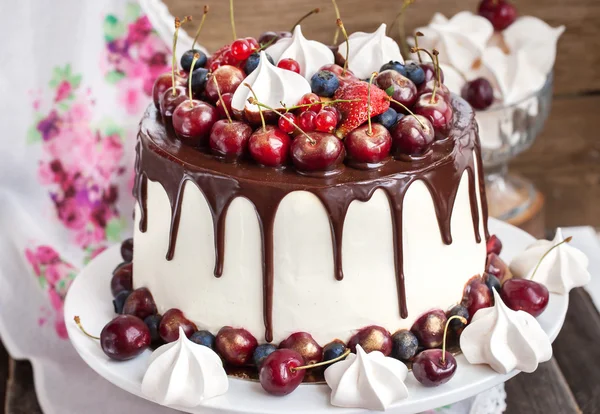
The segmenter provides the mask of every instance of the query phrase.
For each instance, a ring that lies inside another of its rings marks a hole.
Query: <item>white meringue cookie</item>
[[[345,360],[335,363],[325,370],[325,379],[331,390],[331,405],[349,408],[360,408],[383,411],[393,403],[408,398],[408,390],[404,382],[408,373],[407,367],[400,361],[390,357],[385,357],[379,350],[367,353],[357,344],[356,354],[350,354]]]
[[[233,109],[239,111],[248,110],[256,113],[260,112],[258,106],[248,102],[248,99],[253,96],[250,90],[243,83],[249,84],[257,95],[258,100],[262,103],[275,109],[282,108],[282,103],[289,107],[295,105],[299,102],[303,95],[311,92],[311,87],[308,81],[302,76],[289,70],[279,68],[275,66],[267,59],[264,51],[261,51],[259,65],[244,81],[236,90],[232,98],[231,104]]]
[[[143,378],[141,388],[143,394],[153,400],[163,405],[178,405],[184,407],[195,407],[205,400],[226,393],[228,389],[228,379],[219,356],[209,348],[192,342],[187,338],[182,328],[179,329],[179,340],[160,347],[154,351],[151,357],[149,366]]]
[[[552,349],[550,341],[547,335],[533,316],[523,311],[513,311],[504,304],[497,291],[493,289],[495,306],[478,310],[462,333],[460,339],[460,349],[470,364],[488,364],[496,371],[504,375],[515,369],[526,372],[534,372],[540,363],[547,361],[552,357]]]
[[[404,62],[398,44],[391,38],[386,35],[386,25],[382,24],[374,33],[356,32],[350,35],[347,42],[349,46],[348,63],[348,67],[358,78],[363,79],[368,78],[374,71],[379,71],[382,65],[391,61]],[[346,41],[339,46],[339,52],[344,58],[346,51]]]
[[[530,278],[539,262],[539,266],[532,280],[543,284],[550,292],[567,295],[572,288],[584,286],[592,280],[588,268],[589,260],[583,252],[565,243],[549,251],[553,247],[565,240],[559,227],[553,241],[543,240],[538,240],[511,261],[509,268],[515,277],[524,278]]]
[[[300,74],[310,81],[311,77],[324,65],[333,64],[335,60],[332,50],[327,46],[317,41],[311,40],[307,40],[303,35],[299,24],[294,29],[292,38],[283,38],[265,50],[274,60],[277,63],[283,59],[290,58],[298,62],[300,69]]]
[[[460,72],[456,70],[453,66],[440,63],[440,67],[444,75],[444,84],[451,92],[456,94],[460,96],[462,88],[466,84],[466,80]]]

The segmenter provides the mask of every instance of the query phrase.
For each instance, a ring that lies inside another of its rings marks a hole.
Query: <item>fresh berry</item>
[[[165,123],[170,123],[172,119],[173,114],[176,108],[183,102],[188,100],[187,91],[184,86],[177,86],[174,88],[170,88],[165,91],[160,100],[160,112],[162,116]]]
[[[345,73],[343,67],[336,64],[329,64],[320,68],[319,71],[328,71],[333,73],[339,78],[340,84],[357,81],[359,80],[354,74],[353,72],[347,69],[346,69]]]
[[[156,344],[161,342],[162,338],[160,337],[159,328],[162,317],[158,315],[151,315],[145,318],[144,321],[149,330],[152,343]]]
[[[391,357],[404,361],[407,361],[411,359],[416,355],[419,344],[417,337],[409,330],[401,330],[392,335],[392,346]]]
[[[190,101],[185,99],[176,109],[173,114],[173,127],[179,139],[184,143],[191,146],[206,146],[213,126],[219,119],[219,115],[215,107],[205,102],[197,100]]]
[[[173,86],[172,79],[172,75],[169,71],[169,73],[165,73],[158,76],[154,83],[152,91],[153,101],[157,109],[160,109],[160,101],[165,91]],[[176,76],[176,82],[178,86],[184,84],[179,76]]]
[[[410,330],[414,333],[418,340],[420,345],[425,348],[435,348],[441,346],[442,344],[444,330],[447,320],[445,313],[441,310],[438,309],[427,312],[416,320]]]
[[[290,134],[296,131],[296,129],[295,125],[297,124],[297,120],[295,115],[290,112],[286,112],[288,113],[283,114],[283,117],[280,117],[278,121],[278,125],[281,130],[288,134]]]
[[[133,240],[132,238],[128,238],[122,242],[120,250],[121,254],[122,257],[125,262],[131,262],[133,259]]]
[[[492,274],[488,273],[484,273],[483,279],[486,286],[490,289],[490,293],[491,293],[493,298],[493,289],[495,289],[499,294],[501,290],[501,283],[499,279],[495,276]]]
[[[492,293],[485,283],[478,277],[472,279],[467,285],[463,294],[462,305],[466,307],[471,319],[479,309],[490,307],[492,304]]]
[[[443,351],[440,349],[429,349],[418,354],[413,361],[412,368],[415,377],[422,385],[429,387],[435,387],[443,384],[449,381],[455,373],[457,366],[456,361],[452,354],[447,351]]]
[[[493,253],[499,256],[502,250],[502,243],[499,238],[495,235],[491,235],[487,241],[486,246],[487,254]]]
[[[299,128],[306,132],[310,132],[315,130],[316,126],[315,120],[316,120],[317,115],[316,111],[308,110],[301,113],[298,119],[298,124]]]
[[[352,131],[347,135],[344,141],[349,160],[354,164],[366,166],[371,165],[378,166],[389,156],[392,144],[392,138],[389,131],[382,125],[374,122],[370,133],[368,125],[363,125]]]
[[[299,63],[295,60],[290,58],[287,58],[283,59],[278,62],[277,67],[294,72],[300,74],[301,69]]]
[[[320,362],[322,358],[323,349],[313,338],[310,334],[303,332],[298,332],[291,335],[286,339],[280,343],[279,348],[282,349],[291,349],[299,353],[303,357],[305,364],[314,364]]]
[[[122,314],[124,305],[127,298],[130,295],[131,291],[129,290],[122,290],[115,296],[112,302],[114,311],[117,314]]]
[[[424,70],[420,67],[418,63],[413,61],[410,61],[405,64],[406,77],[410,80],[417,86],[418,86],[425,82],[425,74]]]
[[[325,105],[327,106],[323,106],[322,110],[331,112],[334,114],[335,114],[337,122],[338,123],[340,122],[342,118],[341,114],[335,106],[329,105]]]
[[[316,116],[314,123],[316,131],[332,133],[337,125],[338,121],[337,114],[332,111],[322,109]]]
[[[379,123],[389,130],[396,124],[398,114],[395,109],[390,107],[387,111],[373,118],[373,122]]]
[[[228,326],[221,328],[216,337],[215,346],[220,356],[228,363],[235,366],[241,366],[249,364],[251,362],[254,351],[258,345],[256,338],[249,332],[242,328],[234,328]]]
[[[252,128],[246,123],[237,121],[219,120],[213,126],[210,133],[209,142],[209,146],[212,152],[226,160],[231,162],[236,161],[242,157],[247,151],[248,141],[252,133]]]
[[[393,70],[397,72],[406,77],[407,73],[406,69],[404,64],[397,61],[389,61],[389,62],[385,64],[380,68],[379,73],[383,72],[387,70]]]
[[[280,38],[278,34],[276,32],[270,31],[266,31],[268,32],[263,32],[259,37],[257,42],[261,45],[272,44],[276,42]]]
[[[253,363],[259,370],[263,362],[270,354],[277,350],[277,347],[271,344],[263,344],[258,346],[255,350],[253,354]]]
[[[465,84],[461,91],[461,96],[475,109],[480,110],[484,110],[488,108],[492,105],[494,98],[494,94],[493,89],[490,83],[487,79],[481,77]]]
[[[231,54],[235,59],[239,61],[243,61],[247,59],[253,52],[252,45],[245,39],[236,39],[231,45]]]
[[[303,380],[305,375],[305,370],[293,370],[293,368],[303,366],[304,361],[300,354],[290,349],[279,349],[270,354],[262,363],[259,372],[260,383],[264,390],[273,395],[281,396],[289,394],[297,388]]]
[[[143,320],[131,315],[119,315],[105,325],[100,334],[100,341],[101,347],[105,354],[112,359],[122,361],[131,359],[137,356],[150,346],[151,340],[150,333]]]
[[[281,31],[277,32],[278,39],[286,38],[290,38],[292,37],[292,33],[289,31]]]
[[[246,76],[242,70],[230,65],[225,65],[220,67],[212,73],[211,77],[207,80],[205,90],[206,95],[212,102],[216,102],[219,98],[217,88],[214,82],[214,78],[217,81],[221,94],[234,93],[238,87],[243,81]]]
[[[448,313],[447,317],[449,318],[453,316],[459,316],[463,318],[468,321],[470,317],[468,310],[465,306],[458,304],[451,308],[451,309]],[[463,329],[466,325],[462,320],[458,319],[452,319],[449,323],[449,327],[454,333],[459,334],[461,333]]]
[[[195,49],[192,49],[185,52],[182,56],[180,60],[181,67],[184,71],[189,73],[190,71],[195,54],[200,55],[194,66],[196,68],[201,68],[205,66],[207,62],[207,58],[206,54],[199,50]]]
[[[248,75],[254,71],[258,66],[260,61],[260,54],[258,53],[254,53],[250,55],[245,64],[244,69],[245,73]],[[269,62],[275,65],[274,61],[271,56],[267,53],[265,53]]]
[[[323,349],[323,354],[322,361],[329,361],[341,357],[347,349],[344,343],[338,341],[334,341],[326,345]]]
[[[516,311],[521,310],[526,312],[535,317],[539,316],[547,307],[549,299],[549,290],[543,285],[532,280],[512,278],[503,283],[500,294],[503,301],[509,308]]]
[[[350,339],[348,346],[354,354],[356,351],[356,345],[360,345],[367,354],[373,351],[381,351],[385,356],[389,356],[392,350],[392,341],[390,333],[383,327],[373,325],[361,329]]]
[[[287,133],[281,129],[271,125],[267,125],[264,129],[260,126],[250,137],[248,143],[249,152],[252,158],[257,162],[262,165],[270,167],[278,167],[286,164],[289,158],[291,139]]]
[[[134,290],[125,301],[123,309],[123,314],[136,316],[142,320],[149,316],[157,313],[157,308],[151,293],[147,288],[143,287]]]
[[[417,94],[422,95],[428,93],[432,93],[435,88],[436,92],[436,95],[440,95],[447,99],[451,97],[451,93],[447,87],[447,86],[443,84],[437,85],[437,79],[432,79],[422,83],[417,89]]]
[[[496,31],[502,31],[512,24],[516,19],[518,14],[515,6],[507,0],[482,0],[479,6],[479,15],[489,20]]]
[[[215,336],[208,331],[204,330],[194,332],[189,338],[191,341],[197,344],[202,345],[214,350],[215,346]]]
[[[434,140],[434,130],[429,120],[422,116],[418,115],[410,115],[406,116],[402,116],[391,129],[392,144],[394,156],[402,154],[416,156],[424,154],[430,147]]]
[[[297,105],[308,105],[306,106],[302,106],[296,110],[299,113],[310,110],[318,113],[322,108],[322,102],[319,96],[313,93],[308,93],[303,95]]]
[[[182,311],[178,309],[168,309],[163,315],[159,327],[159,333],[161,338],[167,343],[176,341],[179,337],[179,329],[182,328],[186,336],[189,338],[197,329],[196,325],[185,317]]]
[[[419,97],[413,108],[414,113],[425,117],[430,121],[435,131],[437,137],[443,137],[448,133],[452,121],[453,113],[452,107],[444,97],[436,94],[435,98],[432,93],[427,93],[420,96]]]
[[[236,58],[231,52],[231,48],[230,50],[224,52],[221,58],[221,66],[232,66],[237,67],[237,66],[241,61]]]
[[[400,105],[392,101],[391,106],[398,112],[404,112],[406,107],[411,107],[417,101],[417,88],[414,83],[400,73],[394,70],[386,70],[386,71],[379,73],[374,80],[374,84],[383,90],[389,96],[394,100],[400,103]]]
[[[220,98],[217,102],[215,106],[221,119],[227,118],[227,114],[225,108],[224,110],[223,103],[224,103],[228,113],[231,117],[232,113],[233,113],[231,104],[233,96],[233,93],[225,93],[227,94],[222,94],[222,101]]]
[[[194,97],[200,97],[203,92],[204,92],[209,73],[207,69],[203,68],[195,68],[191,75],[192,91]]]
[[[304,173],[335,171],[343,162],[345,155],[344,147],[341,140],[331,134],[320,132],[308,132],[307,136],[303,134],[297,136],[293,141],[291,147],[291,157],[295,167],[299,172]]]
[[[321,70],[313,75],[311,78],[311,88],[312,92],[322,97],[333,97],[340,85],[340,81],[334,73],[329,71]]]
[[[486,260],[485,272],[492,274],[500,280],[501,284],[506,278],[510,277],[510,274],[508,266],[497,254],[493,253],[489,253]]]
[[[130,262],[121,266],[120,266],[115,270],[111,279],[111,292],[114,298],[122,291],[132,291],[133,287],[132,274],[133,264]]]
[[[406,116],[406,115],[402,113],[398,113],[397,116],[396,121],[394,125],[396,125],[400,120]]]
[[[249,44],[253,52],[261,47],[259,43],[255,38],[251,37],[246,37],[245,39]]]
[[[420,63],[419,65],[424,72],[425,77],[424,82],[427,82],[431,80],[437,79],[437,66],[430,62],[426,62],[428,63]],[[443,85],[444,80],[444,76],[443,71],[440,67],[439,69],[440,75],[440,81]]]
[[[343,84],[336,92],[334,96],[336,100],[348,100],[352,102],[338,102],[335,105],[342,115],[342,120],[336,131],[336,135],[341,138],[345,137],[348,133],[366,122],[369,116],[373,117],[381,114],[388,110],[390,105],[389,99],[385,92],[376,86],[367,84],[366,82],[356,82]],[[371,103],[370,112],[367,104],[369,91],[371,96],[370,103]]]

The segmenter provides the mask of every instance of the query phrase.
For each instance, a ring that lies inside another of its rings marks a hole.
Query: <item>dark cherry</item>
[[[259,164],[270,167],[278,167],[286,164],[289,158],[291,139],[287,133],[275,126],[271,125],[267,125],[264,130],[261,126],[249,137],[248,147],[251,157]]]
[[[305,370],[293,370],[293,368],[303,366],[304,362],[302,355],[295,351],[290,349],[278,349],[267,356],[262,363],[259,372],[260,383],[264,390],[273,395],[282,396],[289,394],[295,390],[303,381],[305,374]]]
[[[113,303],[113,307],[115,314],[122,314],[123,312],[123,308],[126,300],[131,292],[131,291],[126,290],[122,290],[115,296],[112,302]]]
[[[111,281],[111,292],[114,298],[122,291],[133,291],[132,273],[133,265],[131,262],[124,265],[118,267],[114,272]]]
[[[249,332],[242,328],[234,328],[227,325],[219,331],[216,337],[215,346],[220,356],[228,363],[235,366],[243,366],[251,363],[254,351],[258,344],[256,338]]]
[[[543,285],[534,281],[526,279],[518,279],[514,278],[508,280],[503,283],[500,294],[503,301],[509,308],[516,311],[521,310],[526,312],[535,317],[539,316],[547,307],[549,299],[549,290]]]
[[[442,346],[443,335],[447,319],[446,315],[441,309],[438,309],[427,312],[416,320],[411,328],[411,332],[413,332],[419,341],[419,345],[425,348],[436,348]]]
[[[423,70],[425,74],[425,82],[432,80],[437,78],[436,69],[432,62],[427,62],[425,63],[420,63],[419,65]],[[440,67],[440,81],[443,85],[444,80],[444,76],[443,71]]]
[[[252,128],[247,123],[236,121],[229,122],[227,119],[217,121],[213,126],[210,133],[209,144],[211,151],[222,158],[227,161],[233,162],[238,160],[246,153],[248,145],[248,141],[252,133]]]
[[[133,238],[128,238],[122,242],[120,251],[122,256],[123,260],[127,262],[131,262],[133,259]]]
[[[484,0],[480,2],[478,13],[490,21],[496,31],[502,31],[512,24],[516,19],[518,14],[515,6],[507,0]]]
[[[219,99],[218,92],[213,79],[216,78],[221,94],[234,93],[235,91],[242,82],[246,76],[243,70],[231,65],[223,65],[214,71],[211,76],[207,81],[205,88],[205,93],[208,99],[215,103]]]
[[[461,91],[461,96],[475,109],[480,110],[484,110],[488,108],[492,105],[494,98],[494,94],[493,89],[490,83],[487,79],[481,77],[465,84]]]
[[[502,250],[502,243],[499,238],[495,235],[491,235],[487,241],[486,244],[487,254],[493,253],[499,256]]]
[[[279,36],[276,32],[270,31],[266,31],[268,32],[264,32],[259,36],[258,40],[259,44],[264,45],[268,44],[268,43],[272,44],[279,40]]]
[[[151,340],[149,329],[143,321],[137,317],[130,315],[119,315],[105,325],[100,334],[100,342],[103,352],[112,359],[122,361],[131,359],[137,356],[150,346]]]
[[[174,129],[179,139],[184,143],[191,146],[206,146],[213,126],[219,119],[219,114],[215,107],[205,102],[197,100],[190,101],[186,99],[175,109],[172,119]]]
[[[420,115],[408,115],[401,118],[391,129],[392,147],[393,154],[396,156],[404,154],[416,156],[424,154],[429,148],[434,141],[435,131],[430,121],[426,118]]]
[[[492,306],[492,299],[493,295],[487,285],[478,277],[477,277],[470,280],[470,281],[465,288],[463,295],[462,305],[466,307],[470,317],[469,321],[479,309],[486,308]]]
[[[167,343],[174,342],[179,338],[179,328],[183,329],[186,336],[189,338],[197,329],[196,325],[185,317],[182,311],[178,309],[168,309],[163,315],[159,327],[159,333],[161,338]]]
[[[429,387],[435,387],[445,383],[451,379],[456,371],[457,365],[456,361],[452,354],[446,351],[444,355],[442,349],[430,349],[423,351],[417,355],[413,361],[412,368],[415,377],[422,385]],[[445,356],[445,360],[442,360],[442,355]]]
[[[340,83],[358,81],[358,77],[351,71],[347,69],[344,74],[344,70],[342,66],[335,64],[329,64],[321,67],[318,71],[329,71],[335,74],[339,78]]]
[[[151,315],[145,318],[144,321],[149,330],[151,338],[151,342],[154,344],[158,344],[162,342],[162,338],[161,338],[159,330],[160,324],[162,316],[157,314],[155,315]]]
[[[160,111],[162,116],[165,123],[171,122],[172,117],[174,112],[179,105],[183,102],[188,100],[187,89],[183,86],[178,86],[174,87],[175,93],[174,95],[173,92],[173,88],[170,88],[165,91],[160,100]]]
[[[395,70],[385,70],[378,74],[374,80],[374,84],[383,90],[392,98],[407,107],[412,107],[417,99],[417,88],[413,82]],[[400,105],[392,101],[390,104],[397,112],[405,112],[405,109]]]
[[[433,79],[428,81],[421,84],[417,89],[417,94],[422,95],[426,93],[432,93],[437,82],[435,79]],[[442,85],[437,85],[436,90],[436,95],[439,94],[447,98],[451,97],[451,93],[445,84],[440,84]]]
[[[452,107],[444,97],[437,94],[433,97],[432,93],[425,93],[427,94],[420,95],[413,108],[413,113],[426,117],[431,123],[436,133],[436,137],[441,138],[446,136],[449,130],[452,121],[453,113]]]
[[[510,278],[510,272],[508,266],[497,254],[493,253],[489,253],[487,257],[486,262],[485,272],[492,274],[498,278],[502,283],[505,279]]]
[[[389,155],[392,144],[392,139],[389,131],[382,125],[378,123],[373,123],[371,132],[370,134],[368,125],[363,125],[352,131],[348,134],[344,140],[346,150],[350,163],[358,166],[363,165],[379,166]]]
[[[225,104],[225,108],[226,108],[230,116],[232,116],[233,112],[231,104],[233,95],[233,93],[225,93],[227,94],[222,94],[222,101],[218,100],[215,106],[218,112],[220,118],[223,119],[227,118],[227,114],[223,106],[223,102]]]
[[[302,173],[325,172],[332,171],[342,164],[345,156],[344,146],[341,140],[332,134],[320,132],[310,132],[306,134],[302,134],[296,137],[292,143],[291,148],[291,155],[292,161],[297,170]]]
[[[389,356],[392,350],[392,339],[390,333],[383,327],[372,325],[361,329],[350,339],[348,346],[354,354],[356,351],[356,345],[360,345],[367,354],[373,351],[381,351],[385,356]]]
[[[173,86],[172,81],[172,76],[171,72],[170,72],[159,75],[155,80],[152,91],[153,101],[157,109],[160,109],[160,101],[165,91]],[[176,75],[176,83],[183,86],[183,79]]]
[[[134,290],[128,297],[125,302],[123,309],[123,314],[136,316],[143,321],[146,317],[157,313],[157,308],[151,293],[147,288],[143,287]]]
[[[322,361],[323,349],[314,339],[309,333],[303,332],[298,332],[291,335],[286,339],[280,343],[279,348],[282,349],[290,349],[296,351],[303,357],[304,363],[310,365]]]

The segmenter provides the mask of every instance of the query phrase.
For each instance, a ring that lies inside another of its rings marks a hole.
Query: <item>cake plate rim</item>
[[[150,349],[131,361],[119,362],[110,360],[102,351],[97,341],[90,339],[81,332],[73,321],[75,315],[80,316],[88,331],[93,333],[100,332],[104,324],[114,317],[109,284],[113,268],[121,262],[119,245],[108,249],[92,260],[73,281],[64,303],[64,316],[70,341],[81,358],[98,374],[118,387],[140,397],[153,401],[141,393],[141,381],[151,354]],[[258,382],[229,377],[229,391],[224,395],[205,401],[195,408],[168,406],[174,409],[190,413],[215,414],[239,414],[246,413],[267,414],[284,412],[297,413],[302,412],[344,414],[365,413],[369,410],[357,408],[344,408],[332,406],[329,402],[329,388],[324,384],[303,384],[291,394],[285,397],[272,396],[263,391]],[[452,380],[438,388],[427,388],[419,384],[410,372],[405,382],[409,390],[409,398],[392,405],[385,411],[391,413],[415,413],[433,409],[465,399],[505,382],[520,372],[515,370],[507,374],[498,374],[486,365],[470,365],[463,355],[457,355],[458,370]],[[505,247],[502,257],[509,258],[535,240],[531,235],[509,224],[490,218],[490,233],[499,235]],[[564,322],[568,306],[568,295],[551,294],[548,309],[537,319],[552,342],[556,338]]]

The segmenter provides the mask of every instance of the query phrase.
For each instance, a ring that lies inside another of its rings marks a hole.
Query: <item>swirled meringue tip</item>
[[[294,29],[293,34],[291,38],[283,38],[265,50],[278,64],[282,59],[291,58],[298,62],[300,69],[300,74],[308,80],[323,66],[334,63],[335,58],[333,53],[329,47],[317,41],[305,39],[299,24]]]
[[[142,381],[141,391],[147,397],[163,405],[175,405],[185,407],[195,407],[203,401],[226,393],[228,389],[228,379],[219,356],[209,348],[192,342],[187,337],[181,327],[178,340],[161,346],[152,353],[149,365]]]
[[[384,356],[381,352],[377,351],[367,353],[357,344],[356,354],[351,354],[344,360],[336,363],[325,369],[325,380],[332,391],[330,401],[332,405],[347,408],[360,408],[383,411],[391,405],[401,400],[408,398],[408,390],[404,382],[408,373],[407,367],[400,361],[393,358]]]
[[[533,316],[523,311],[513,311],[505,305],[497,291],[493,289],[494,295],[494,306],[478,310],[462,333],[460,339],[460,348],[467,361],[472,364],[486,364],[499,373],[506,374],[516,369],[522,371],[530,373],[536,370],[539,363],[547,361],[552,357],[552,349],[550,341],[547,335]]]
[[[259,65],[244,81],[236,90],[232,98],[231,104],[233,109],[239,111],[247,110],[256,113],[260,112],[258,106],[248,102],[248,99],[253,96],[252,92],[244,84],[250,85],[261,103],[273,108],[278,109],[282,107],[282,102],[287,108],[296,105],[300,100],[304,94],[311,92],[311,87],[308,81],[302,76],[289,70],[279,68],[274,65],[266,58],[265,51],[261,51]]]
[[[515,277],[524,278],[533,278],[533,280],[542,284],[551,292],[563,295],[568,294],[571,289],[583,286],[590,282],[591,276],[588,270],[589,260],[584,253],[567,243],[559,244],[564,241],[562,229],[558,228],[554,240],[538,240],[512,260],[509,267]],[[552,246],[558,246],[551,250]]]
[[[391,38],[386,35],[386,25],[382,24],[374,33],[356,32],[350,35],[347,42],[349,46],[348,67],[358,78],[363,79],[367,78],[374,72],[379,71],[382,65],[390,61],[404,62],[398,44]],[[346,41],[339,46],[340,53],[344,54],[346,49]]]

